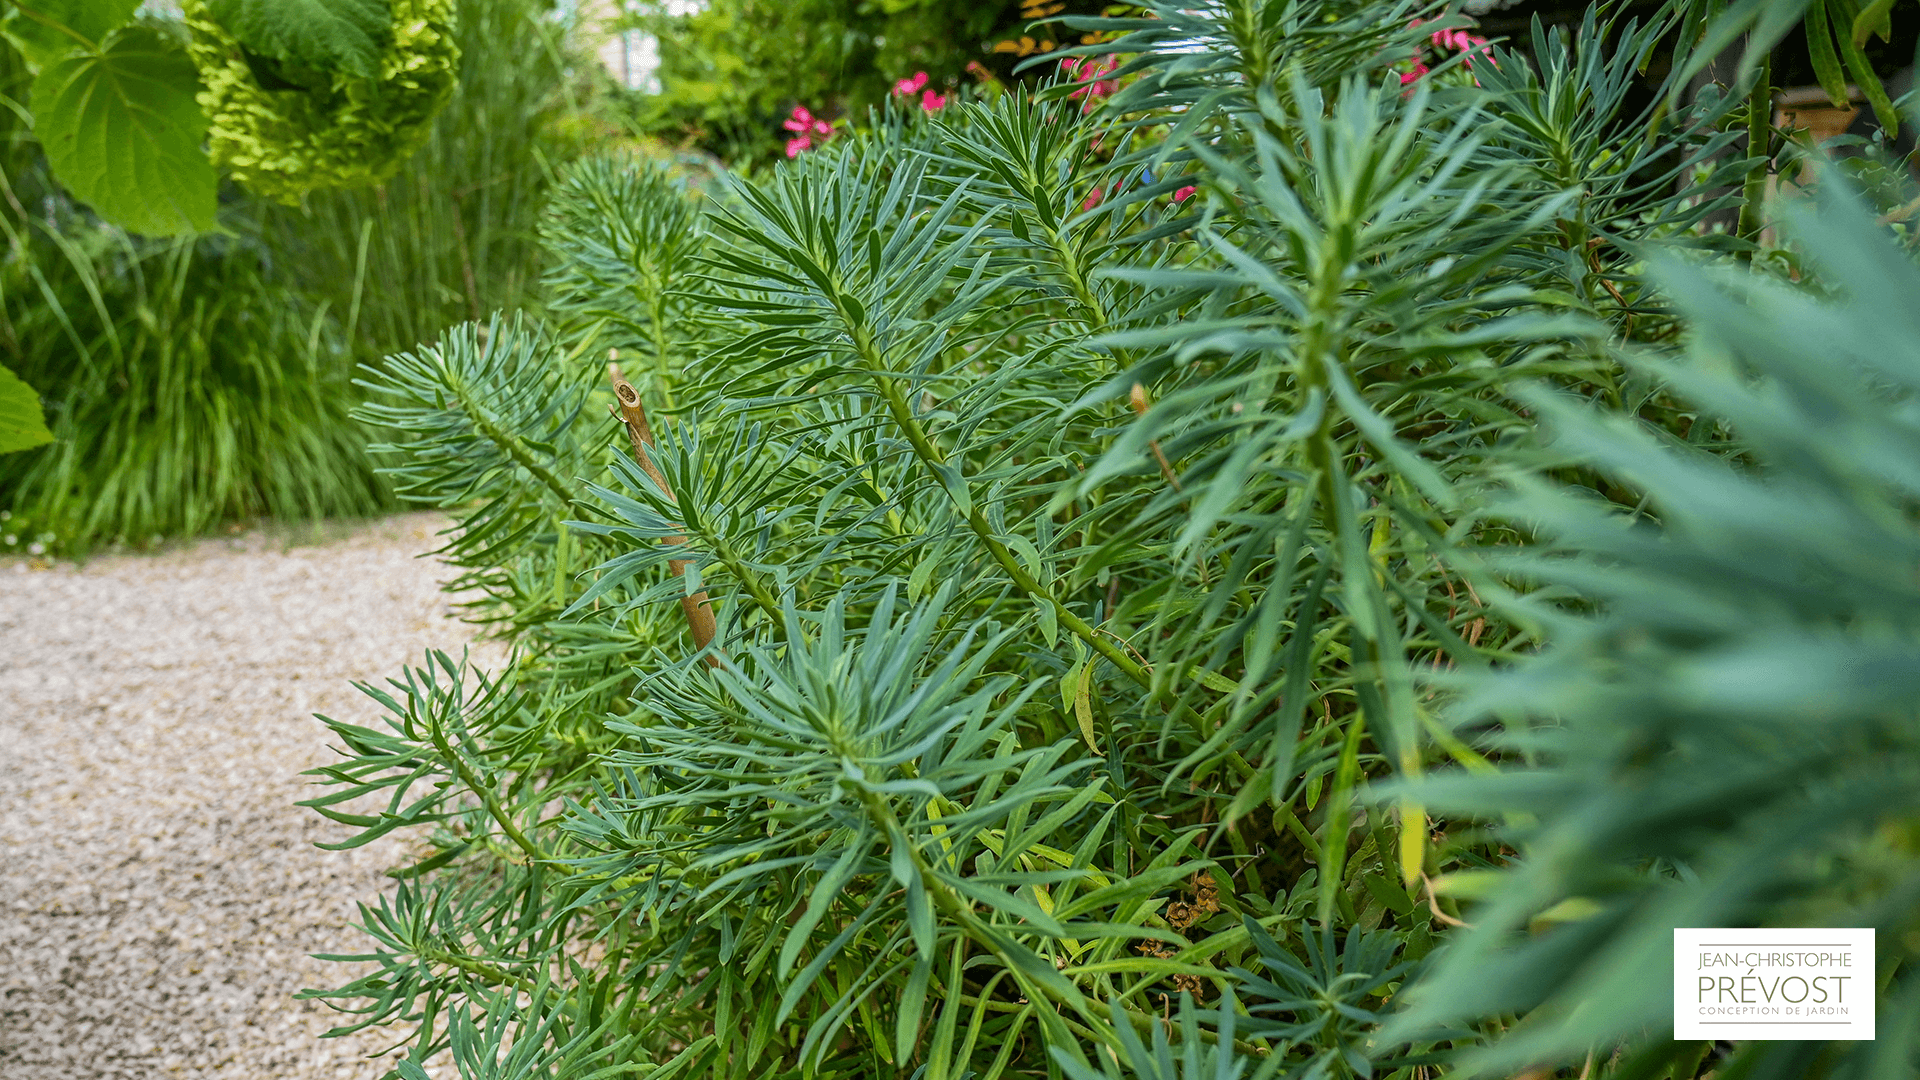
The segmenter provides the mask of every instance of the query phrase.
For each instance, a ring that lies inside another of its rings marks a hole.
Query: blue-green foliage
[[[1501,1066],[1570,1052],[1668,1022],[1669,1002],[1643,989],[1671,977],[1671,928],[1761,925],[1876,926],[1883,936],[1911,934],[1920,885],[1913,826],[1920,808],[1920,735],[1913,706],[1920,653],[1920,540],[1910,519],[1920,479],[1908,463],[1919,436],[1913,404],[1920,389],[1920,312],[1896,299],[1920,294],[1920,271],[1841,189],[1829,189],[1822,213],[1796,208],[1788,221],[1824,294],[1666,259],[1654,270],[1692,330],[1685,356],[1637,355],[1627,361],[1699,408],[1703,423],[1724,425],[1739,450],[1735,462],[1665,443],[1629,420],[1556,395],[1530,394],[1558,453],[1589,463],[1644,497],[1657,525],[1528,477],[1496,511],[1527,523],[1542,539],[1538,549],[1486,556],[1502,573],[1599,604],[1603,614],[1585,617],[1539,599],[1519,608],[1553,643],[1536,659],[1467,681],[1454,716],[1467,724],[1503,717],[1495,742],[1528,768],[1427,780],[1417,795],[1432,811],[1506,823],[1500,839],[1530,854],[1503,874],[1398,1023],[1398,1031],[1494,1013],[1530,1013],[1528,1021],[1478,1059]],[[1894,1029],[1844,1055],[1851,1075],[1894,1075],[1914,1033],[1899,1004],[1915,992],[1906,965],[1889,956],[1876,974]],[[1753,1044],[1744,1052],[1765,1075],[1802,1075],[1828,1051],[1815,1044]],[[1527,934],[1528,920],[1568,902],[1582,905],[1579,919]]]
[[[385,795],[358,837],[417,824],[434,850],[366,919],[379,972],[324,996],[405,1037],[413,1062],[451,1047],[467,1075],[596,1076],[655,1068],[713,1077],[1416,1077],[1548,1071],[1688,1080],[1707,1068],[1902,1078],[1913,1066],[1907,983],[1917,851],[1911,689],[1913,359],[1912,253],[1830,185],[1821,217],[1787,215],[1788,248],[1708,236],[1724,111],[1625,111],[1634,51],[1685,21],[1674,7],[1635,27],[1599,12],[1530,71],[1512,54],[1403,85],[1414,8],[1248,1],[1078,27],[1122,33],[1128,84],[1099,112],[1062,84],[880,123],[761,177],[691,196],[665,174],[613,159],[571,173],[547,220],[553,319],[459,329],[368,379],[385,419],[422,435],[393,449],[392,476],[457,516],[448,549],[492,595],[478,610],[516,649],[479,695],[450,658],[386,698],[387,731],[337,725],[349,756],[323,775],[342,795]],[[1880,925],[1883,1042],[1735,1050],[1672,1043],[1660,1029],[1671,927],[1689,920]],[[625,423],[600,411],[606,348],[618,349]]]

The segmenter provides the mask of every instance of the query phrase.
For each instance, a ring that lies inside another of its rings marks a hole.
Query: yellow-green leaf
[[[39,399],[34,390],[4,366],[0,366],[0,454],[36,447],[52,441],[52,436],[46,426]]]
[[[1852,26],[1852,42],[1857,47],[1863,46],[1870,36],[1878,35],[1884,42],[1891,39],[1890,11],[1894,0],[1874,0],[1855,19]]]
[[[1074,700],[1074,709],[1082,735],[1092,752],[1100,754],[1091,706],[1093,659],[1090,657],[1080,670]]]

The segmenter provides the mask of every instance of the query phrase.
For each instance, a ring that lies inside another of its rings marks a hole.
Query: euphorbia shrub
[[[1495,49],[1457,84],[1400,78],[1407,55],[1458,25],[1416,8],[1308,3],[1179,8],[1117,25],[1099,110],[1079,83],[929,111],[913,107],[696,200],[660,170],[609,160],[576,171],[550,210],[552,325],[500,318],[391,359],[372,418],[412,432],[392,470],[402,491],[456,514],[445,552],[488,597],[473,612],[516,645],[511,666],[487,675],[439,655],[374,694],[390,714],[383,730],[334,724],[347,752],[317,808],[374,836],[410,827],[425,846],[395,892],[365,912],[378,971],[325,995],[367,1023],[410,1027],[404,1074],[447,1045],[467,1076],[1424,1076],[1449,1066],[1691,1076],[1714,1060],[1657,1034],[1659,935],[1681,920],[1875,919],[1897,968],[1914,857],[1914,726],[1896,691],[1915,648],[1910,476],[1849,455],[1913,438],[1903,397],[1920,381],[1920,326],[1849,321],[1811,282],[1878,305],[1917,280],[1908,258],[1840,194],[1824,223],[1799,225],[1801,284],[1750,282],[1774,262],[1699,229],[1742,169],[1714,104],[1630,116],[1627,74],[1675,14],[1537,43],[1538,66]],[[1802,642],[1807,682],[1771,668],[1768,705],[1733,682]],[[1836,1043],[1821,1062],[1891,1077],[1904,1059]],[[1753,1044],[1739,1068],[1793,1068],[1799,1044]],[[1817,520],[1856,522],[1859,549],[1815,544]],[[1788,714],[1819,706],[1818,748],[1798,744]],[[1847,668],[1850,641],[1893,666]],[[1761,333],[1746,313],[1795,312]],[[1821,826],[1780,831],[1825,805]]]

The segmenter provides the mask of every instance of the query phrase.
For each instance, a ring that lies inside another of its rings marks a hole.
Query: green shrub
[[[552,170],[580,152],[580,144],[555,129],[569,109],[573,59],[565,49],[565,24],[553,18],[548,0],[500,0],[463,5],[453,33],[459,56],[459,84],[420,148],[379,185],[312,192],[300,208],[262,208],[262,221],[283,273],[304,292],[327,302],[343,324],[358,359],[367,360],[432,339],[453,323],[536,302],[539,252],[534,232]]]
[[[578,152],[578,141],[556,131],[574,74],[561,23],[544,0],[470,4],[455,30],[465,77],[419,149],[381,186],[312,192],[299,208],[235,198],[221,213],[228,236],[160,243],[133,238],[80,212],[49,178],[36,145],[13,113],[0,113],[11,201],[1,210],[9,245],[0,273],[0,359],[44,396],[57,442],[0,464],[0,504],[10,516],[4,548],[81,552],[99,544],[196,534],[236,518],[357,516],[395,505],[364,453],[369,431],[347,415],[360,398],[351,381],[354,364],[435,334],[486,309],[530,303],[538,276],[537,219],[551,170]],[[13,49],[0,43],[0,93],[24,95],[25,74]],[[294,168],[302,185],[317,179],[308,164]]]
[[[368,431],[350,418],[352,361],[327,310],[275,280],[272,250],[247,233],[156,241],[136,238],[81,211],[56,186],[24,124],[9,111],[0,115],[4,178],[0,209],[0,360],[41,395],[54,443],[0,458],[0,551],[78,553],[116,541],[144,546],[158,538],[198,533],[233,519],[269,515],[289,519],[366,515],[394,505],[364,451]],[[0,45],[0,94],[16,95],[27,81],[17,52]]]
[[[351,360],[325,311],[267,278],[257,245],[217,239],[144,242],[71,217],[56,227],[0,215],[13,254],[0,269],[0,295],[12,341],[7,364],[42,395],[54,443],[0,460],[0,503],[9,510],[4,549],[81,553],[103,543],[149,544],[162,538],[201,533],[227,521],[267,516],[288,520],[367,515],[393,506],[364,449],[368,431],[352,419]]]
[[[916,0],[852,3],[841,0],[713,0],[686,14],[682,5],[653,2],[633,4],[636,22],[659,41],[658,92],[637,97],[636,121],[645,129],[675,140],[688,140],[740,166],[777,156],[787,135],[780,126],[797,103],[831,118],[838,110],[857,118],[886,99],[895,81],[926,71],[936,89],[972,79],[962,73],[970,62],[977,64],[994,35],[1023,25],[1022,4],[1009,0],[953,4]]]
[[[198,96],[208,118],[209,159],[250,191],[291,205],[316,188],[355,186],[377,181],[415,151],[455,87],[458,62],[453,0],[401,0],[391,16],[395,28],[370,75],[342,71],[305,73],[248,52],[239,39],[216,20],[202,0],[185,0],[182,12],[193,39],[189,49],[205,88]]]
[[[366,1025],[408,1027],[404,1077],[447,1046],[465,1076],[1397,1077],[1561,1067],[1609,1077],[1696,1076],[1711,1048],[1662,1038],[1663,936],[1689,918],[1881,926],[1882,1042],[1737,1050],[1747,1075],[1909,1075],[1913,933],[1912,521],[1906,446],[1918,326],[1877,313],[1915,287],[1912,259],[1851,206],[1796,228],[1793,250],[1702,233],[1701,220],[1736,203],[1738,97],[1630,111],[1633,67],[1684,12],[1537,37],[1538,69],[1511,53],[1414,57],[1436,31],[1414,6],[1243,2],[1073,27],[1121,34],[1118,84],[883,115],[876,128],[700,197],[632,162],[587,163],[559,188],[548,223],[552,325],[497,317],[390,360],[365,417],[415,436],[384,451],[402,494],[456,514],[445,552],[487,596],[473,611],[516,645],[512,663],[489,676],[439,654],[372,694],[388,714],[376,728],[330,721],[344,748],[312,806],[357,830],[344,845],[410,828],[421,846],[394,893],[362,909],[376,971],[321,996]],[[606,347],[638,384],[602,391]]]

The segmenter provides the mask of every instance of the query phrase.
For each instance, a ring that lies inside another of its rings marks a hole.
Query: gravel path
[[[376,1037],[319,1040],[336,1015],[321,1004],[290,999],[301,988],[345,982],[346,967],[309,959],[310,952],[359,951],[355,904],[392,884],[381,872],[406,858],[394,837],[351,852],[318,851],[311,843],[347,832],[293,803],[313,793],[300,771],[331,759],[316,712],[372,723],[379,710],[347,681],[384,679],[431,647],[457,652],[470,636],[436,588],[448,569],[417,554],[430,549],[441,518],[411,514],[360,527],[327,542],[298,547],[262,534],[206,541],[155,557],[102,557],[79,568],[0,560],[0,1076],[10,1080],[74,1080],[378,1078],[386,1068],[365,1058],[385,1047]]]

